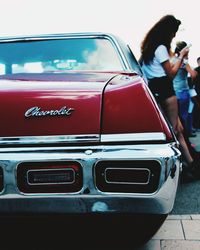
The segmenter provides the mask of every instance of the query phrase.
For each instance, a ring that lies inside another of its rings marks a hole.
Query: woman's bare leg
[[[164,101],[162,106],[167,117],[169,121],[170,122],[180,144],[180,148],[184,158],[189,165],[193,162],[193,159],[190,153],[186,142],[182,132],[183,131],[183,127],[180,120],[178,116],[178,105],[176,96],[173,96]]]
[[[193,161],[193,159],[190,153],[184,137],[182,133],[183,132],[178,132],[177,137],[178,142],[179,140],[180,145],[180,149],[183,155],[186,162],[190,165]]]
[[[162,103],[161,104],[163,109],[169,121],[172,126],[173,129],[176,135],[177,131],[178,119],[178,104],[176,96],[173,96],[168,98]]]

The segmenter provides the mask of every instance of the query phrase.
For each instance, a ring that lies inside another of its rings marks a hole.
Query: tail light
[[[96,185],[99,190],[103,192],[112,192],[135,193],[152,193],[156,191],[158,187],[160,178],[161,166],[159,162],[154,160],[143,160],[123,161],[99,161],[94,168]]]
[[[83,184],[82,181],[82,169],[81,165],[77,162],[23,162],[18,165],[17,170],[17,184],[20,191],[24,193],[60,193],[77,192],[81,189]]]

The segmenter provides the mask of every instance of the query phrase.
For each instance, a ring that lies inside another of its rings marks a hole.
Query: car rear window
[[[66,39],[52,39],[19,41],[5,42],[0,42],[0,75],[23,73],[34,73],[57,72],[63,72],[71,70],[93,70],[104,71],[123,70],[123,65],[116,49],[110,40],[103,38],[70,38]]]

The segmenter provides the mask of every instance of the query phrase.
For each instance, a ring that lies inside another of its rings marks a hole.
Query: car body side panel
[[[161,119],[160,114],[157,109],[155,103],[152,99],[150,94],[141,78],[137,76],[118,76],[111,81],[107,86],[105,90],[103,108],[103,122],[102,129],[103,133],[128,133],[135,132],[133,133],[144,132],[162,132],[167,133],[168,138],[170,138],[171,134],[169,130],[166,130],[166,125]]]

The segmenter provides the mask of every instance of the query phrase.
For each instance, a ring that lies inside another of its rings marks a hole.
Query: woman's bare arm
[[[174,78],[177,73],[178,69],[179,69],[183,62],[183,59],[188,56],[189,50],[186,46],[185,48],[183,48],[180,52],[179,57],[176,58],[178,59],[175,63],[171,64],[169,60],[166,61],[162,63],[162,65],[167,75],[168,76],[172,79]]]
[[[174,64],[171,64],[169,60],[166,61],[162,63],[162,65],[167,75],[168,76],[172,79],[174,78],[177,73],[177,72],[180,67],[182,63],[182,59],[179,59],[181,60],[177,60]]]
[[[190,74],[190,75],[192,79],[195,79],[197,75],[197,71],[192,68],[191,67],[187,62],[186,67],[187,72]]]

